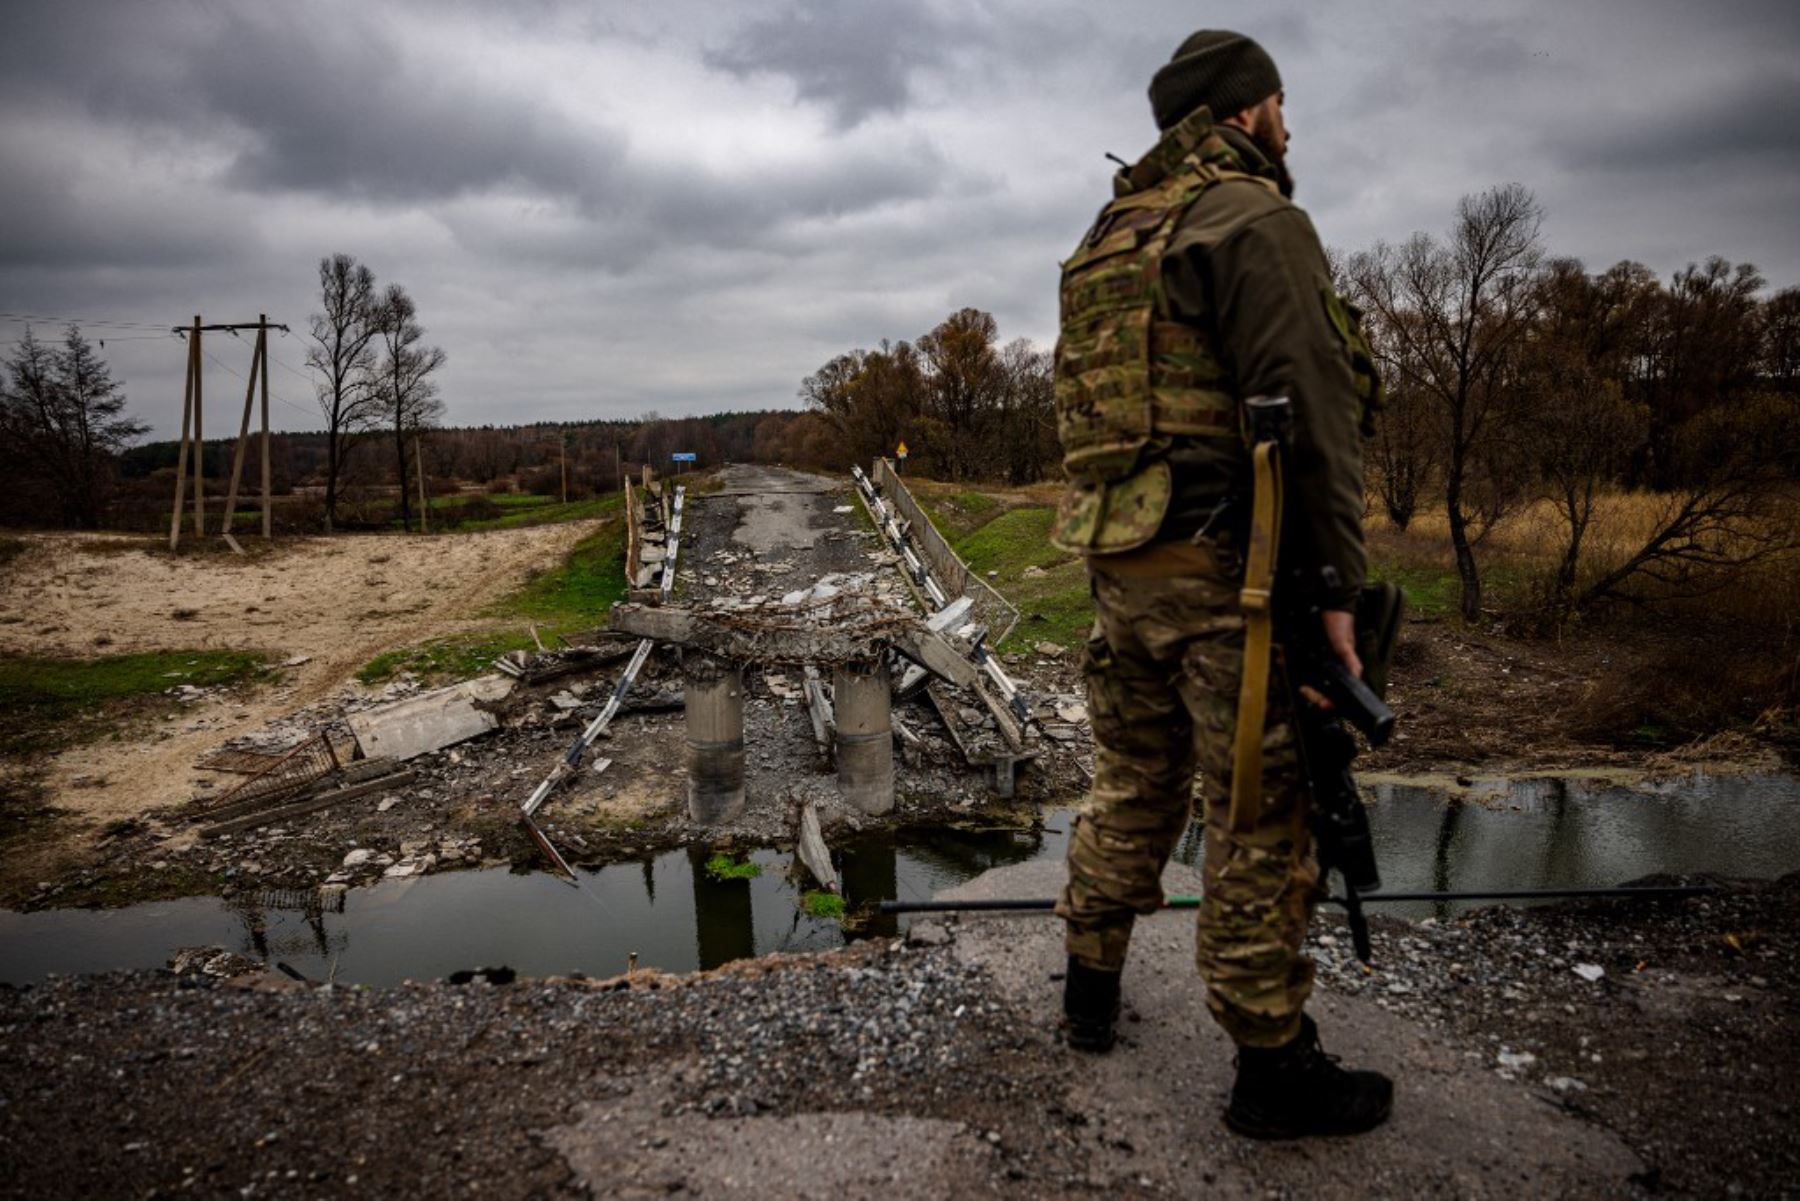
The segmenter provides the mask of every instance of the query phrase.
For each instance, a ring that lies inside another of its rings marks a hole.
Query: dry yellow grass
[[[1491,591],[1515,602],[1528,602],[1534,589],[1541,590],[1561,559],[1568,531],[1563,515],[1547,500],[1538,500],[1508,515],[1477,545],[1476,556]],[[1715,615],[1789,634],[1800,614],[1800,553],[1789,550],[1737,570],[1728,585],[1701,598],[1671,601],[1668,612]],[[1583,542],[1580,570],[1583,583],[1627,561],[1663,523],[1680,499],[1641,491],[1617,491],[1600,497]],[[1397,531],[1378,509],[1366,521],[1373,559],[1403,574],[1436,571],[1455,572],[1447,521],[1440,503],[1416,516],[1405,532]],[[1793,531],[1796,498],[1785,498],[1763,522],[1757,533]],[[1727,550],[1748,550],[1747,540]]]

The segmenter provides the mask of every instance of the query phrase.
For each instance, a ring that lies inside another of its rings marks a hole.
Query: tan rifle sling
[[[1239,598],[1246,626],[1243,656],[1242,679],[1235,731],[1228,827],[1232,834],[1243,835],[1255,826],[1261,807],[1262,747],[1272,660],[1273,632],[1272,595],[1282,518],[1282,476],[1280,446],[1275,440],[1261,440],[1253,446],[1253,505],[1244,582]]]

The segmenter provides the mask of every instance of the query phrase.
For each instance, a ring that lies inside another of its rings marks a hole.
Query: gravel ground
[[[1378,918],[1373,924],[1375,971],[1366,973],[1349,953],[1348,932],[1336,922],[1320,931],[1327,944],[1315,947],[1322,982],[1336,992],[1370,997],[1383,1008],[1460,1038],[1470,1063],[1532,1085],[1549,1101],[1610,1128],[1649,1165],[1642,1182],[1649,1191],[1680,1196],[1793,1196],[1800,1180],[1800,1045],[1793,1036],[1800,1007],[1800,872],[1771,883],[1735,886],[1716,896],[1656,902],[1601,900],[1532,910],[1493,906],[1447,922],[1412,923]]]
[[[0,994],[0,1184],[6,1195],[316,1195],[573,1194],[585,1191],[543,1136],[586,1104],[634,1112],[651,1096],[664,1120],[847,1111],[895,1117],[912,1113],[959,1124],[1004,1189],[1011,1160],[992,1148],[1030,1145],[1057,1097],[1048,1040],[989,999],[980,973],[941,953],[914,953],[877,943],[826,956],[755,961],[686,981],[645,971],[628,988],[580,981],[434,984],[388,990],[312,988],[259,973],[221,982],[205,974],[140,973],[64,979]]]
[[[1183,1180],[1137,1174],[1115,1121],[1130,1096],[1083,1100],[1088,1065],[1055,1044],[1052,981],[1028,1004],[1008,1000],[981,964],[957,960],[955,922],[914,928],[915,945],[875,941],[826,955],[761,959],[681,980],[648,971],[621,982],[436,983],[381,990],[306,987],[226,958],[188,957],[183,972],[54,979],[39,987],[0,990],[0,1192],[12,1196],[451,1194],[738,1195],[917,1196],[1192,1195],[1213,1172],[1203,1161]],[[1789,1196],[1800,1165],[1794,1130],[1800,875],[1707,898],[1654,905],[1592,904],[1532,910],[1487,909],[1449,923],[1378,922],[1374,974],[1345,962],[1343,930],[1326,923],[1316,939],[1323,987],[1354,1006],[1356,993],[1461,1053],[1455,1076],[1500,1078],[1577,1120],[1599,1123],[1638,1154],[1646,1168],[1612,1190],[1618,1195]],[[1318,1143],[1280,1153],[1228,1142],[1219,1181],[1270,1172],[1257,1195],[1287,1196],[1297,1162],[1319,1180],[1356,1144]],[[1605,971],[1592,982],[1574,969],[1591,963]],[[1339,1196],[1372,1195],[1346,1178]]]

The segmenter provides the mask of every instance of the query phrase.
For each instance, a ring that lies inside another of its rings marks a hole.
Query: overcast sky
[[[1037,0],[868,0],[619,3],[179,0],[9,0],[0,34],[0,311],[151,324],[272,318],[294,328],[274,343],[278,425],[317,428],[310,384],[300,375],[320,256],[345,250],[412,292],[431,339],[449,353],[439,382],[455,425],[790,407],[800,378],[843,349],[918,335],[965,304],[994,312],[1003,338],[1054,339],[1056,269],[1108,192],[1108,151],[1134,159],[1156,138],[1144,90],[1153,71],[1201,23],[1252,33],[1273,53],[1286,82],[1297,195],[1328,243],[1348,249],[1444,227],[1459,195],[1511,180],[1533,189],[1546,210],[1546,243],[1597,268],[1632,257],[1665,274],[1712,253],[1757,263],[1776,288],[1800,281],[1800,5],[1790,0],[1491,0],[1478,4],[1302,2],[1056,4]],[[170,337],[94,324],[136,412],[165,437],[178,433],[183,348]],[[223,336],[208,342],[209,433],[222,434],[251,351]],[[0,349],[10,352],[23,327],[0,318]]]

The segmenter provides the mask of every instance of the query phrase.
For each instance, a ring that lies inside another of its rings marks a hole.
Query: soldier
[[[1310,801],[1298,756],[1292,696],[1276,663],[1246,655],[1245,561],[1251,537],[1251,466],[1243,404],[1251,397],[1288,397],[1293,417],[1285,463],[1285,515],[1276,521],[1282,577],[1318,590],[1327,644],[1358,675],[1352,611],[1364,577],[1360,449],[1380,394],[1355,312],[1336,295],[1316,232],[1291,197],[1281,79],[1269,55],[1248,36],[1203,30],[1186,39],[1149,86],[1161,140],[1113,179],[1114,197],[1063,268],[1055,391],[1069,485],[1052,539],[1086,558],[1097,617],[1083,659],[1098,755],[1091,810],[1078,824],[1069,850],[1069,881],[1057,907],[1067,924],[1066,1037],[1075,1049],[1109,1050],[1133,918],[1161,905],[1160,874],[1189,818],[1197,769],[1205,817],[1204,901],[1198,918],[1197,959],[1211,1013],[1237,1045],[1237,1071],[1225,1122],[1257,1138],[1356,1133],[1378,1126],[1390,1112],[1392,1083],[1376,1072],[1342,1070],[1320,1047],[1314,1022],[1302,1012],[1314,978],[1302,941],[1321,888],[1309,829]],[[1243,821],[1231,819],[1235,732],[1241,701],[1260,714],[1260,770],[1247,770]]]

